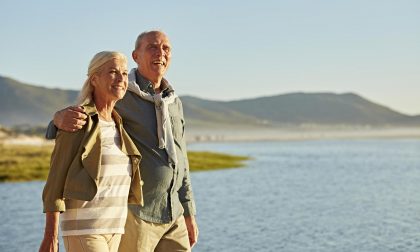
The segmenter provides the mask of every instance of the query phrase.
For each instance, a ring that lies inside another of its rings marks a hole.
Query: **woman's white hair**
[[[92,96],[93,92],[93,87],[91,83],[91,79],[94,74],[98,73],[102,70],[102,66],[108,62],[113,59],[121,59],[127,62],[127,57],[122,53],[114,51],[103,51],[96,54],[91,60],[88,69],[87,78],[78,96],[76,104],[81,105],[86,104],[91,102],[93,98]]]

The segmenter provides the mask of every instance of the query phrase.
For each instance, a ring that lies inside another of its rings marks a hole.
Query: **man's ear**
[[[132,53],[132,57],[135,62],[137,62],[136,59],[137,59],[137,55],[136,50],[133,50]]]

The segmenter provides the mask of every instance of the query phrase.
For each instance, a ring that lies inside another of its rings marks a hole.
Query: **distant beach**
[[[346,139],[391,138],[420,138],[420,128],[408,128],[383,127],[379,128],[369,127],[340,127],[301,127],[303,128],[296,127],[294,128],[291,127],[287,128],[237,128],[215,129],[190,129],[187,133],[187,143],[202,142],[239,141],[280,141],[330,139]]]
[[[305,126],[307,127],[262,128],[244,127],[237,128],[233,127],[217,128],[195,128],[187,129],[186,137],[187,143],[191,144],[197,142],[215,142],[238,141],[292,141],[305,140],[328,139],[371,139],[383,138],[387,139],[392,138],[420,138],[420,128],[410,127],[399,128],[391,127],[316,127]],[[3,133],[0,136],[0,144],[5,145],[26,145],[41,146],[54,144],[54,141],[45,140],[43,137],[39,136],[18,135],[8,136]]]

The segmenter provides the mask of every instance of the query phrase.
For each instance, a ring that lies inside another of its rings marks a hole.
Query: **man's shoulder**
[[[144,101],[138,95],[133,92],[129,90],[127,90],[127,91],[123,98],[116,103],[116,106],[123,106],[128,105],[134,102],[138,103],[140,101]]]

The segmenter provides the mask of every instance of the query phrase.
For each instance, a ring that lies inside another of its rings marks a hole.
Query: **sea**
[[[197,220],[200,232],[198,242],[193,249],[194,252],[245,252],[249,251],[300,252],[420,252],[420,139],[366,139],[359,140],[264,141],[250,142],[211,142],[189,144],[189,150],[211,151],[250,156],[244,167],[202,172],[195,172],[191,174],[197,209]],[[41,194],[44,182],[0,183],[0,251],[37,251],[43,235],[44,217],[42,210]],[[64,251],[61,241],[60,251]]]

